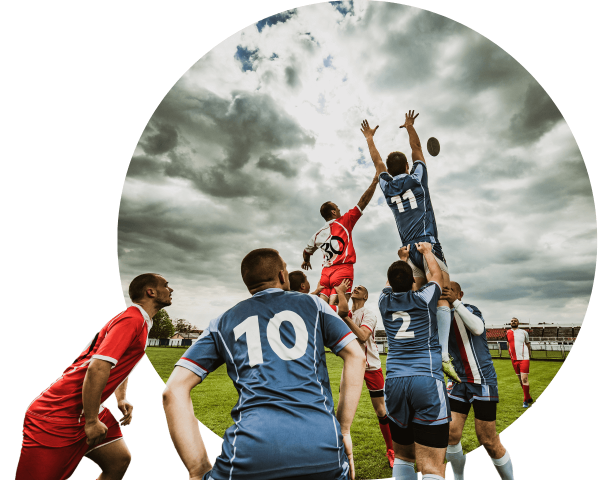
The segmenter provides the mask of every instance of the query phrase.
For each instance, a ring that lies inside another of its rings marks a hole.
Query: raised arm
[[[418,116],[419,114],[414,115],[414,110],[410,111],[405,115],[405,123],[399,127],[402,128],[406,128],[409,136],[409,140],[412,151],[412,161],[422,160],[426,164],[420,141],[416,131],[414,127],[414,121]]]
[[[424,259],[427,263],[430,272],[430,276],[426,279],[429,281],[435,281],[442,289],[443,281],[442,272],[440,267],[438,264],[432,251],[432,245],[427,242],[422,242],[414,244],[418,251],[423,255]]]
[[[201,378],[184,367],[176,366],[168,380],[163,395],[163,404],[171,437],[177,451],[189,473],[189,480],[201,480],[203,475],[212,468],[199,430],[198,421],[195,417],[190,394],[192,389],[201,382]]]
[[[357,204],[361,211],[362,212],[370,202],[375,192],[378,180],[377,174],[373,179],[371,184],[363,194]]]
[[[377,125],[374,129],[370,128],[367,120],[364,120],[361,125],[361,131],[365,137],[367,141],[368,146],[370,155],[376,169],[376,177],[377,179],[382,172],[387,172],[386,167],[374,143],[373,137],[378,127]]]
[[[341,357],[344,363],[340,388],[340,393],[337,414],[337,418],[340,424],[345,450],[349,460],[351,479],[355,478],[354,466],[352,450],[352,442],[350,434],[350,429],[361,395],[366,360],[364,353],[357,342],[353,340],[340,351],[338,355]]]
[[[450,287],[445,287],[441,296],[440,299],[446,300],[452,305],[455,310],[455,315],[458,314],[463,321],[465,325],[474,335],[478,336],[482,334],[484,330],[484,323],[479,317],[468,310],[467,308],[458,297],[456,292]]]

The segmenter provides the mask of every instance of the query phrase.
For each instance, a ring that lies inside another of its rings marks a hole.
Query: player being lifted
[[[357,261],[352,239],[352,230],[373,196],[377,183],[377,175],[361,197],[356,206],[341,216],[339,207],[331,201],[325,202],[320,209],[321,215],[327,223],[312,236],[303,252],[303,258],[302,269],[306,270],[311,269],[310,257],[319,247],[324,253],[323,267],[319,284],[323,287],[319,295],[331,304],[335,303],[336,292],[335,288],[345,279],[350,279],[350,285],[346,295],[351,294],[354,272],[353,265]]]
[[[372,160],[376,168],[376,174],[388,205],[394,215],[402,246],[419,242],[428,242],[432,244],[433,253],[442,272],[442,287],[449,286],[450,279],[448,269],[438,236],[436,223],[428,187],[428,175],[425,160],[419,138],[414,127],[414,121],[418,115],[414,115],[414,110],[405,115],[405,123],[399,128],[406,128],[412,150],[413,168],[409,175],[409,166],[406,156],[400,152],[393,152],[388,155],[385,165],[372,139],[378,127],[370,128],[367,119],[362,122],[361,131],[366,138]],[[448,351],[448,338],[451,320],[451,313],[448,301],[439,300],[436,315],[440,342],[442,349],[443,372],[459,384],[460,380],[454,371]],[[412,248],[408,262],[412,269],[415,280],[415,290],[420,289],[431,277],[430,271],[420,252]]]
[[[478,439],[488,453],[502,480],[513,480],[513,468],[509,454],[502,444],[496,429],[496,408],[499,398],[496,372],[487,343],[484,320],[480,310],[475,306],[462,303],[463,293],[459,284],[451,281],[451,287],[443,290],[443,297],[453,305],[452,326],[449,338],[449,350],[453,357],[453,364],[463,383],[453,385],[448,393],[452,419],[446,458],[451,463],[455,480],[464,480],[464,468],[467,456],[463,454],[461,439],[465,423],[472,405],[475,418],[475,431]]]

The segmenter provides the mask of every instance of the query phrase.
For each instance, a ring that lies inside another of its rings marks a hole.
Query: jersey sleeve
[[[414,162],[412,170],[410,176],[419,183],[423,185],[427,185],[427,171],[425,163],[420,160]]]
[[[468,310],[479,318],[481,319],[485,326],[485,321],[480,310],[476,307],[472,305],[465,305]]]
[[[528,332],[525,329],[524,331],[524,343],[530,343],[529,336]]]
[[[347,227],[349,231],[353,231],[352,230],[358,220],[362,215],[362,210],[356,204],[356,206],[343,215],[338,221],[338,222]]]
[[[304,249],[304,251],[310,255],[312,255],[318,248],[318,244],[317,246],[316,240],[318,233],[317,233],[310,238],[307,244]]]
[[[433,301],[436,303],[441,295],[441,289],[439,285],[435,282],[431,281],[424,286],[415,293],[415,297],[416,296],[425,302],[426,306]]]
[[[332,350],[336,355],[349,343],[356,338],[350,329],[340,317],[334,314],[329,305],[319,298],[315,296],[315,302],[317,303],[323,335],[323,339],[324,345]]]
[[[361,323],[360,327],[366,327],[373,333],[375,332],[377,323],[377,318],[375,314],[375,313],[370,310],[366,310]]]
[[[379,185],[381,189],[385,196],[387,193],[387,188],[389,184],[393,181],[393,177],[386,171],[387,172],[382,172],[379,176]]]
[[[100,359],[112,363],[115,367],[123,355],[138,336],[143,328],[145,321],[141,315],[132,315],[125,313],[123,316],[115,320],[109,325],[98,349],[91,358]]]
[[[218,317],[210,322],[209,326],[192,346],[187,350],[176,364],[176,366],[180,366],[186,368],[196,374],[203,380],[211,372],[215,370],[224,363],[224,359],[221,355],[219,350],[217,326],[221,317]]]

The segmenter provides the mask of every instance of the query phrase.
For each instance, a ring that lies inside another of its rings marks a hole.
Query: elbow
[[[172,402],[173,397],[173,393],[172,389],[168,386],[166,386],[162,394],[163,407],[167,409],[168,405]]]
[[[475,336],[479,336],[483,334],[484,330],[484,328],[482,327],[478,327],[472,332]]]

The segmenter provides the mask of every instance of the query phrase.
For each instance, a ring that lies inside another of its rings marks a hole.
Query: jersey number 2
[[[398,196],[391,197],[391,201],[397,204],[397,207],[400,212],[404,212],[405,211],[401,200],[409,200],[410,208],[413,209],[417,209],[417,202],[415,197],[411,189],[408,189],[402,196],[396,195]]]
[[[410,315],[406,312],[395,312],[392,316],[394,321],[401,317],[402,321],[402,324],[395,337],[397,339],[401,339],[414,338],[414,331],[407,331],[411,321]]]
[[[267,336],[268,342],[272,350],[283,360],[295,360],[301,357],[305,354],[308,342],[308,334],[306,326],[303,319],[296,313],[292,311],[283,311],[278,313],[270,319],[267,325]],[[257,314],[247,318],[233,329],[236,342],[242,335],[246,334],[246,341],[248,349],[249,363],[250,367],[263,363],[262,345],[260,335],[260,328]],[[290,348],[281,341],[280,330],[281,324],[285,321],[290,322],[294,328],[296,340],[294,345]]]

